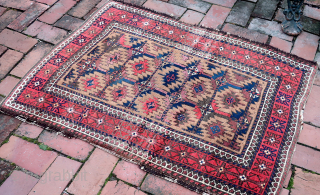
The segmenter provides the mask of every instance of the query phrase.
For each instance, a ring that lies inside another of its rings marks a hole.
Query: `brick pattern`
[[[148,175],[136,165],[123,161],[118,162],[118,158],[96,148],[90,157],[89,153],[93,147],[80,140],[70,139],[45,131],[41,128],[30,124],[23,123],[12,117],[0,114],[0,143],[10,141],[0,147],[0,157],[6,160],[0,160],[0,172],[6,175],[13,173],[8,178],[0,173],[0,183],[4,181],[0,188],[0,194],[38,194],[45,190],[50,194],[61,194],[66,187],[71,194],[96,194],[100,191],[103,194],[196,194],[180,186],[154,176]],[[229,0],[124,0],[124,2],[148,8],[171,16],[185,23],[193,25],[201,25],[212,28],[217,28],[257,42],[265,43],[282,50],[310,60],[320,61],[320,52],[318,43],[320,32],[320,18],[319,9],[308,6],[304,6],[303,14],[300,20],[303,26],[303,33],[297,37],[288,36],[281,32],[281,23],[284,19],[283,11],[287,6],[285,0],[280,3],[276,0],[249,0],[245,1]],[[105,4],[108,0],[1,0],[0,5],[0,78],[0,102],[6,96],[19,81],[18,77],[22,77],[48,52],[71,31],[76,29],[94,12]],[[287,187],[290,177],[294,177],[294,185],[291,190],[283,189],[280,195],[297,194],[315,194],[319,192],[318,186],[319,180],[318,176],[303,169],[310,170],[320,173],[319,166],[320,154],[319,150],[320,128],[320,103],[319,99],[320,91],[320,71],[318,71],[314,86],[304,112],[304,121],[309,123],[304,124],[293,159],[293,166],[298,166],[304,169],[296,168],[294,175],[289,171],[283,187]],[[83,162],[84,164],[73,181],[68,178],[62,181],[50,179],[49,171],[73,176]],[[39,148],[38,144],[50,146],[54,151],[45,151]],[[15,167],[24,168],[30,172],[13,171]],[[63,157],[67,155],[74,160]],[[41,176],[35,178],[33,173]],[[110,179],[104,186],[106,178]],[[24,140],[15,136],[22,136]]]

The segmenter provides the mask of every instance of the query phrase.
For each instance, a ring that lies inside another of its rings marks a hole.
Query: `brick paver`
[[[123,182],[121,181],[109,181],[103,189],[100,195],[146,195],[145,193],[133,187],[131,187]]]
[[[11,23],[7,26],[10,28],[20,32],[22,31],[30,24],[50,6],[47,6],[47,5],[39,3],[34,3],[29,9],[24,12],[16,19]]]
[[[299,136],[299,138],[298,142],[299,142],[306,145],[316,148],[320,149],[320,141],[319,143],[320,137],[320,128],[317,128],[313,126],[306,124],[303,125],[303,130],[301,132]]]
[[[39,135],[43,130],[42,128],[31,124],[24,123],[23,122],[15,132],[15,134],[19,135],[20,136],[25,136],[30,138],[34,138],[33,139],[38,137]]]
[[[83,0],[80,2],[68,12],[69,15],[80,18],[84,17],[92,8],[94,8],[97,3],[99,3],[100,0]]]
[[[13,21],[19,16],[22,12],[15,10],[9,10],[5,12],[0,18],[0,31],[2,30]]]
[[[82,164],[78,162],[67,158],[66,157],[58,156],[47,171],[44,174],[39,181],[32,189],[29,195],[43,195],[45,191],[45,195],[52,195],[61,194],[73,177],[81,165]]]
[[[306,107],[304,111],[304,121],[309,122],[310,122],[315,125],[320,127],[320,112],[319,114],[320,106],[320,99],[319,101],[320,93],[320,86],[318,86],[314,85],[312,89],[307,102]]]
[[[75,138],[71,139],[58,135],[55,132],[51,133],[47,132],[49,131],[43,131],[38,140],[46,145],[47,145],[52,148],[67,155],[75,158],[80,160],[84,160],[89,154],[90,151],[92,151],[93,147],[92,145],[79,139],[75,139]]]
[[[264,43],[266,43],[268,39],[268,35],[263,34],[256,31],[247,29],[239,26],[228,23],[223,27],[223,31],[225,31],[239,36],[242,37],[249,39],[253,41]]]
[[[230,9],[228,8],[216,5],[212,5],[212,6],[200,24],[201,25],[205,27],[207,27],[217,29],[221,28],[221,27],[223,23],[227,17],[230,11]]]
[[[70,9],[76,4],[76,1],[70,0],[59,0],[58,2],[54,4],[51,8],[39,17],[39,20],[43,22],[45,22],[49,24],[53,24],[54,23],[60,18]]]
[[[180,19],[180,21],[190,24],[195,25],[199,24],[199,23],[202,19],[204,16],[204,14],[191,10],[187,10]]]
[[[283,187],[286,188],[288,187],[292,174],[292,170],[290,169],[286,174],[284,184],[283,182]]]
[[[55,44],[59,43],[60,41],[64,39],[67,34],[67,31],[60,29],[38,21],[36,21],[30,25],[24,32],[25,33],[32,36],[37,36],[37,38],[41,39],[48,42]]]
[[[12,172],[16,167],[16,165],[10,163],[0,159],[0,183],[3,183],[6,179]]]
[[[95,150],[92,154],[87,162],[83,166],[73,182],[72,182],[67,191],[73,194],[97,194],[104,183],[105,180],[110,174],[118,160],[118,158],[110,154],[99,149],[95,149]]]
[[[68,15],[64,15],[62,18],[57,21],[54,25],[55,26],[69,30],[73,31],[74,30],[75,30],[80,27],[80,25],[85,21],[78,18],[73,17]]]
[[[280,195],[289,195],[290,191],[288,189],[284,189],[284,187],[280,193]]]
[[[53,45],[47,43],[41,42],[35,46],[24,58],[10,73],[11,74],[22,78],[41,58],[53,48]]]
[[[7,9],[3,7],[0,6],[0,17],[4,12],[5,14],[5,12]]]
[[[2,44],[8,47],[19,51],[23,53],[27,53],[37,42],[37,40],[33,38],[31,38],[27,36],[22,34],[8,29],[4,29],[0,34],[0,44]]]
[[[138,167],[140,166],[124,161],[120,161],[117,165],[113,172],[117,177],[117,178],[132,184],[138,186],[140,185],[143,179],[146,174],[146,172],[145,172]]]
[[[252,14],[253,16],[270,20],[273,16],[277,7],[277,6],[279,2],[278,0],[259,0],[256,5],[254,10]]]
[[[313,18],[317,20],[320,20],[320,10],[317,8],[312,7],[308,6],[305,6],[303,12],[304,15],[308,17]]]
[[[141,6],[144,2],[145,4],[146,0],[124,0],[125,3],[129,3],[134,5],[138,5]],[[105,1],[107,0],[102,0],[101,3],[100,3],[95,7],[100,7],[98,5],[102,6],[99,4],[101,4]]]
[[[95,7],[89,11],[89,12],[82,18],[86,20],[87,19],[92,15],[90,14],[92,14],[99,8]],[[74,16],[74,18],[75,18],[75,17]],[[80,19],[79,18],[79,20],[80,20]]]
[[[52,5],[58,0],[35,0],[38,2],[43,3],[48,5]]]
[[[292,160],[292,164],[302,167],[306,169],[314,171],[318,173],[320,173],[320,169],[319,165],[320,161],[320,151],[318,151],[308,147],[300,145],[296,145],[296,150],[293,156]]]
[[[229,23],[237,24],[245,27],[250,18],[250,16],[256,4],[244,1],[238,1],[234,6],[231,11],[229,15],[226,20],[226,22],[231,22]]]
[[[0,55],[1,55],[5,52],[6,52],[8,48],[4,46],[0,45]]]
[[[277,37],[272,37],[270,44],[270,45],[279,49],[286,52],[290,53],[292,46],[292,42],[287,41],[279,38]]]
[[[38,145],[28,142],[22,139],[15,136],[11,136],[8,143],[5,144],[1,146],[0,151],[0,157],[16,164],[38,175],[42,175],[54,160],[57,156],[57,153],[56,153],[52,151],[45,151],[40,149]]]
[[[0,115],[0,145],[9,135],[9,134],[17,128],[21,122],[17,119],[7,115],[1,114]]]
[[[204,1],[215,4],[220,5],[227,7],[232,8],[235,3],[237,0],[204,0]]]
[[[291,191],[291,195],[304,195],[302,194],[309,195],[315,195],[320,193],[320,184],[319,186],[320,180],[320,175],[309,173],[311,172],[306,172],[299,168],[296,168],[295,172],[294,181],[294,187]]]
[[[318,46],[319,36],[314,35],[306,32],[302,32],[297,38],[295,42],[295,44],[292,50],[292,54],[294,54],[300,57],[304,58],[308,60],[313,60],[315,56]]]
[[[1,56],[0,61],[0,79],[3,79],[9,72],[23,56],[23,53],[19,52],[9,49]]]
[[[206,13],[209,9],[211,6],[212,5],[201,0],[171,0],[167,3],[171,3],[179,6],[188,8],[194,10],[204,13]]]
[[[31,176],[23,172],[14,170],[16,171],[13,171],[9,178],[0,186],[0,194],[7,195],[25,195],[29,193],[30,191],[38,181],[38,179]]]
[[[13,8],[21,10],[25,10],[29,8],[33,3],[34,5],[34,2],[30,0],[1,0],[0,3],[1,6]]]
[[[15,86],[19,81],[20,80],[11,76],[7,76],[6,78],[1,81],[0,86],[0,94],[5,96],[9,95],[9,94],[13,89]]]
[[[177,18],[181,16],[186,10],[187,9],[176,5],[173,5],[162,1],[156,0],[148,0],[142,5],[145,7],[156,11],[162,13],[164,13],[173,17]]]

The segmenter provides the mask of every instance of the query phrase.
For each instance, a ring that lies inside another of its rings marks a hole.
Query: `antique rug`
[[[113,1],[110,1],[89,18],[80,28],[60,43],[44,58],[32,68],[2,103],[1,110],[22,120],[40,125],[61,132],[67,136],[80,138],[103,148],[112,153],[137,164],[146,171],[181,185],[198,193],[219,194],[278,194],[282,187],[302,122],[300,115],[311,87],[316,70],[315,64],[272,48],[221,32],[186,25],[154,12]]]

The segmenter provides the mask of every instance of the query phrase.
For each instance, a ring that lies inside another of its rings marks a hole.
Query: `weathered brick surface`
[[[254,10],[252,14],[252,16],[261,18],[268,19],[268,20],[272,19],[272,18],[274,14],[276,9],[279,2],[278,0],[259,0],[256,5]]]
[[[320,86],[320,72],[318,69],[317,73],[316,80],[315,78],[314,85],[316,85]],[[320,58],[320,53],[319,56]],[[319,67],[319,64],[318,65]]]
[[[171,0],[168,2],[179,6],[188,8],[194,10],[204,13],[206,13],[209,9],[211,6],[211,4],[205,2],[200,0]]]
[[[8,137],[10,133],[18,127],[21,122],[19,120],[7,115],[1,114],[0,115],[0,144]]]
[[[320,128],[317,128],[313,126],[306,124],[304,124],[303,127],[303,129],[300,134],[299,139],[298,141],[303,144],[316,148],[320,149],[320,141],[319,143],[320,137]]]
[[[60,41],[64,39],[67,34],[67,31],[60,29],[38,21],[36,21],[30,25],[24,32],[25,33],[32,36],[37,36],[37,38],[41,39],[48,42],[55,44],[59,43]]]
[[[255,4],[253,3],[248,2],[244,1],[238,1],[234,6],[231,11],[229,15],[226,20],[226,22],[231,22],[229,23],[237,24],[245,27],[250,18],[250,16],[254,8]]]
[[[292,170],[290,169],[287,173],[285,177],[285,182],[284,180],[283,187],[286,188],[287,188],[291,178],[292,174]]]
[[[296,165],[300,167],[320,173],[320,169],[319,165],[320,161],[320,151],[315,150],[311,148],[304,146],[298,144],[294,153],[292,160],[292,164]]]
[[[45,195],[52,195],[61,194],[62,192],[66,187],[69,182],[73,177],[81,165],[82,164],[78,162],[67,158],[66,157],[58,156],[47,171],[44,174],[39,181],[32,189],[29,195],[43,195],[45,191]]]
[[[215,4],[220,5],[227,7],[232,8],[235,3],[237,0],[204,0],[204,1]]]
[[[215,28],[219,29],[224,22],[230,11],[230,9],[228,8],[216,5],[212,5],[212,6],[205,16],[200,25],[205,26],[203,27]]]
[[[55,133],[49,133],[48,131],[44,131],[40,136],[38,140],[38,141],[42,142],[52,148],[69,156],[73,157],[77,159],[83,160],[88,156],[90,151],[92,151],[93,147],[93,146],[81,140],[73,138],[73,139],[66,138],[62,136]]]
[[[180,17],[186,10],[187,9],[176,5],[174,5],[164,2],[157,0],[148,0],[142,5],[145,7],[156,11],[162,13],[164,13],[176,18]]]
[[[180,21],[190,24],[195,25],[199,24],[199,23],[202,19],[204,16],[204,14],[191,10],[187,10],[180,19]]]
[[[47,43],[41,42],[35,46],[24,58],[10,73],[11,74],[22,78],[41,58],[53,48],[53,45]]]
[[[308,17],[313,18],[317,20],[320,20],[320,10],[317,8],[312,7],[308,6],[305,6],[304,9],[303,14]]]
[[[38,2],[43,3],[48,5],[52,5],[58,0],[35,0]]]
[[[296,168],[295,172],[294,181],[294,186],[291,190],[291,195],[315,195],[320,193],[320,184],[319,186],[320,180],[320,175],[309,173],[311,172],[306,172],[299,168]]]
[[[124,2],[129,3],[136,5],[142,6],[141,5],[146,2],[146,0],[124,0]]]
[[[138,167],[140,166],[124,161],[120,161],[117,165],[113,172],[117,177],[117,178],[132,184],[138,186],[139,186],[143,179],[146,174],[146,172],[145,172]]]
[[[78,18],[73,17],[68,15],[64,15],[62,18],[57,21],[54,25],[55,26],[69,30],[73,31],[74,30],[75,30],[81,26],[83,23],[85,21]]]
[[[30,138],[34,138],[33,139],[38,137],[39,135],[43,130],[42,128],[31,124],[24,123],[23,122],[15,132],[15,134],[19,135],[20,136],[25,136]]]
[[[6,52],[8,48],[4,46],[0,45],[0,55],[1,55],[5,52]]]
[[[23,53],[27,53],[37,42],[37,40],[33,38],[31,38],[27,36],[22,34],[8,29],[4,29],[0,34],[0,44],[2,44],[8,47],[19,51]]]
[[[293,37],[288,35],[284,34],[281,29],[281,25],[278,23],[274,21],[270,21],[258,18],[254,18],[250,23],[248,29],[253,30],[255,30],[261,33],[277,37],[285,40],[292,41]]]
[[[16,19],[11,23],[7,26],[10,28],[20,32],[22,31],[30,24],[40,15],[47,9],[49,8],[49,6],[44,4],[38,3],[34,3],[29,9],[24,12]]]
[[[277,37],[272,37],[270,44],[270,45],[279,49],[286,52],[290,53],[292,46],[292,42],[289,42],[285,40],[281,39]]]
[[[21,10],[27,10],[34,2],[30,0],[2,0],[1,2],[0,0],[0,4],[1,6],[13,8]]]
[[[97,194],[99,191],[105,180],[110,174],[118,160],[118,158],[108,153],[96,148],[88,160],[81,169],[77,175],[75,179],[70,185],[67,191],[72,194]]]
[[[70,9],[76,4],[76,1],[70,0],[59,0],[58,2],[54,4],[51,8],[39,17],[39,20],[43,22],[45,22],[49,24],[53,24],[54,23],[60,18]]]
[[[55,159],[57,157],[57,153],[56,153],[52,151],[44,151],[40,149],[38,145],[28,142],[22,139],[15,136],[11,136],[8,143],[5,144],[1,146],[0,151],[0,157],[16,164],[21,167],[26,169],[38,175],[42,175],[50,165]]]
[[[68,12],[69,15],[80,18],[84,17],[93,7],[101,1],[99,0],[82,0],[74,7]]]
[[[7,195],[24,195],[28,194],[33,187],[38,181],[38,179],[26,174],[26,173],[20,171],[16,171],[16,169],[10,176],[0,187],[0,194]]]
[[[7,9],[3,7],[0,7],[0,17],[4,12],[5,14],[5,12]]]
[[[85,18],[85,20],[91,16],[91,14],[92,14],[99,8],[95,7],[89,11],[83,18],[84,20]]]
[[[306,122],[310,122],[317,126],[320,126],[320,112],[319,114],[320,106],[320,102],[319,98],[320,94],[320,86],[318,86],[314,85],[312,89],[307,102],[306,107],[304,111],[304,121]]]
[[[280,191],[280,195],[289,195],[290,191],[287,189],[283,188],[281,192]]]
[[[98,8],[102,7],[108,0],[102,0],[94,7]],[[140,1],[141,2],[142,1],[143,4],[146,0],[132,0],[134,2],[139,2]],[[129,0],[125,0],[127,1]]]
[[[9,94],[13,89],[15,86],[19,81],[20,80],[11,76],[7,76],[6,78],[1,81],[0,86],[0,94],[1,94],[5,96],[9,95]]]
[[[23,53],[22,53],[9,49],[1,56],[0,61],[0,79],[3,79],[9,72],[19,60],[23,57]]]
[[[306,32],[302,32],[297,38],[295,42],[294,46],[291,53],[308,60],[313,60],[315,56],[318,46],[318,44],[319,36],[314,35]]]
[[[101,195],[146,195],[146,194],[139,190],[133,187],[131,187],[123,182],[121,181],[108,181],[108,182],[104,188],[103,189],[101,193]]]
[[[268,39],[268,36],[264,34],[262,34],[256,31],[243,28],[239,26],[227,23],[224,27],[223,30],[223,31],[230,32],[232,34],[233,34],[249,39],[253,41],[261,42],[262,43],[266,43]]]
[[[15,165],[5,161],[4,160],[0,160],[0,183],[3,183],[6,179],[12,172],[15,168],[16,167]]]
[[[0,18],[0,31],[2,30],[13,21],[21,14],[21,12],[16,10],[9,10],[5,12]]]
[[[198,193],[194,192],[193,192],[179,185],[165,180],[150,174],[147,176],[142,184],[141,189],[144,191],[154,194],[158,194],[175,195],[187,195],[185,194],[191,195],[195,195]]]

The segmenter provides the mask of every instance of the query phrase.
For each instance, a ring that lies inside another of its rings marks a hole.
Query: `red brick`
[[[142,170],[140,169],[138,165],[124,161],[120,161],[117,165],[113,172],[117,177],[117,178],[132,184],[138,186],[139,186],[143,179],[146,173]]]
[[[0,7],[0,17],[7,9],[3,7]]]
[[[70,185],[67,191],[73,194],[97,194],[104,183],[105,180],[110,174],[118,160],[118,158],[108,153],[96,148],[88,160],[81,169],[74,180]]]
[[[75,139],[75,138],[72,139],[66,138],[62,136],[55,133],[50,133],[47,131],[43,131],[38,140],[46,145],[47,145],[52,148],[67,155],[78,159],[83,160],[87,157],[90,151],[92,151],[93,147],[93,146],[79,139]]]
[[[83,23],[85,21],[78,18],[73,17],[68,15],[64,15],[63,17],[56,22],[54,26],[55,26],[69,30],[71,30],[72,31],[78,29]]]
[[[34,2],[30,0],[2,0],[1,2],[0,0],[0,4],[1,6],[13,8],[21,10],[27,10]]]
[[[297,38],[295,42],[294,46],[291,53],[308,60],[313,60],[315,56],[318,46],[318,44],[319,36],[314,35],[303,31]]]
[[[294,153],[292,160],[292,164],[296,165],[300,167],[320,173],[320,165],[319,167],[320,159],[320,151],[315,150],[311,148],[304,146],[298,144]]]
[[[200,24],[201,25],[205,27],[213,28],[218,29],[216,28],[221,28],[221,26],[224,22],[228,15],[231,9],[216,5],[212,5],[212,6]]]
[[[320,188],[320,184],[319,186],[320,180],[320,175],[309,173],[311,172],[306,172],[299,168],[296,168],[295,173],[294,181],[294,185],[292,189],[290,194],[293,195],[304,195],[302,194],[309,195],[315,195],[319,194]]]
[[[67,158],[66,157],[58,156],[47,171],[46,171],[37,184],[36,184],[28,195],[43,195],[45,191],[45,195],[52,195],[61,194],[64,190],[69,182],[73,177],[81,165],[82,164],[78,162]]]
[[[256,31],[247,29],[242,27],[227,23],[227,24],[224,25],[223,30],[223,31],[228,32],[229,32],[232,34],[239,35],[237,36],[243,37],[249,39],[253,41],[264,43],[266,43],[268,39],[268,36],[264,34],[262,34]]]
[[[232,8],[234,4],[237,0],[204,0],[204,1],[215,4],[220,5],[227,7]]]
[[[128,3],[141,6],[142,4],[146,2],[146,0],[124,0],[125,3]],[[98,6],[99,5],[95,6],[98,7]]]
[[[39,20],[43,22],[45,22],[49,24],[53,24],[54,23],[60,18],[70,9],[76,4],[76,1],[72,0],[60,0],[55,4],[47,11],[39,17]]]
[[[290,191],[287,189],[283,188],[280,193],[279,195],[289,195]]]
[[[199,24],[199,23],[202,19],[204,16],[205,15],[198,12],[190,10],[187,10],[184,14],[180,19],[180,21],[190,24],[195,25]]]
[[[312,7],[308,6],[305,6],[304,8],[303,15],[307,16],[308,17],[313,18],[317,20],[320,20],[320,10],[317,8]]]
[[[188,8],[194,10],[204,13],[206,13],[209,9],[211,6],[211,4],[204,2],[200,0],[170,0],[170,2],[168,3],[174,4],[179,6]]]
[[[175,184],[173,183],[160,178],[149,174],[145,179],[141,187],[142,190],[153,194],[166,194],[185,195],[197,195],[197,193],[191,191],[177,184]]]
[[[6,77],[6,78],[1,81],[0,86],[0,94],[4,95],[5,96],[9,95],[9,94],[13,89],[15,86],[19,81],[19,79],[9,76]]]
[[[13,21],[21,14],[21,12],[16,10],[9,10],[3,14],[0,18],[0,31],[2,30]]]
[[[283,184],[283,187],[286,188],[287,188],[291,178],[292,174],[292,170],[291,169],[287,172],[285,180]]]
[[[277,37],[272,37],[270,44],[270,45],[279,49],[286,52],[290,53],[290,51],[292,47],[292,42],[289,42],[285,40],[281,39]]]
[[[23,123],[22,123],[16,131],[15,134],[19,135],[20,136],[25,136],[30,138],[34,138],[33,139],[38,137],[39,135],[43,130],[42,128],[31,124]]]
[[[56,153],[52,151],[45,151],[40,149],[38,145],[28,142],[20,138],[13,136],[11,136],[8,143],[5,144],[1,146],[0,151],[0,157],[5,159],[16,164],[21,167],[26,169],[38,175],[42,175],[50,165],[55,159],[57,157],[57,153]]]
[[[187,9],[176,5],[171,4],[157,0],[147,0],[146,3],[143,4],[144,7],[157,11],[157,12],[164,13],[173,17],[177,18],[181,16],[186,10]]]
[[[16,171],[16,169],[10,176],[0,187],[0,194],[7,195],[21,195],[28,194],[33,187],[38,181],[38,179],[26,174],[26,173],[20,171]]]
[[[315,85],[314,85],[312,89],[306,105],[304,112],[304,121],[306,122],[310,122],[315,125],[318,126],[320,126],[320,112],[319,114],[320,106],[320,98],[319,100],[320,94],[320,87]]]
[[[281,22],[285,20],[285,15],[283,13],[283,9],[279,8],[277,12],[276,13],[275,20]]]
[[[35,0],[38,2],[43,3],[48,5],[52,5],[58,0]]]
[[[101,195],[146,195],[146,194],[139,190],[135,188],[125,184],[124,182],[120,181],[108,181],[108,182],[104,188],[103,189],[101,193]]]
[[[42,42],[41,42],[35,46],[24,58],[10,73],[11,74],[22,78],[41,58],[53,48],[54,47],[50,44]]]
[[[16,167],[15,165],[10,163],[3,160],[0,160],[0,183],[3,183],[7,178],[13,171]]]
[[[11,70],[18,61],[23,57],[23,53],[22,53],[9,49],[4,53],[0,59],[0,79],[3,79]]]
[[[69,15],[80,18],[84,17],[91,9],[95,7],[96,4],[100,2],[100,0],[83,0],[80,2],[68,12]]]
[[[316,148],[320,149],[320,141],[319,143],[320,137],[320,129],[310,125],[306,124],[303,125],[303,130],[301,132],[299,136],[299,138],[298,142],[299,142],[306,145]]]
[[[0,144],[9,136],[11,132],[15,130],[19,125],[21,122],[17,119],[7,115],[1,114],[0,115]]]
[[[314,82],[314,85],[316,85],[320,86],[320,72],[318,69],[317,74],[317,75]],[[319,67],[319,64],[318,65]]]
[[[85,20],[89,18],[89,17],[99,8],[95,7],[92,9],[83,17]]]
[[[99,8],[102,7],[103,5],[105,5],[106,2],[108,2],[109,0],[102,0],[102,1],[100,1],[101,2],[96,5],[96,8]],[[133,0],[133,1],[136,1],[136,0]],[[144,2],[145,0],[142,0]],[[141,0],[140,0],[141,1]]]
[[[22,31],[30,24],[49,7],[49,6],[39,3],[34,3],[30,8],[21,14],[18,18],[8,25],[8,27],[15,30],[20,32]]]
[[[63,40],[66,35],[67,35],[67,31],[57,28],[41,22],[36,21],[30,25],[24,33],[25,33],[32,36],[37,36],[37,38],[38,38],[51,43],[56,44]]]
[[[29,37],[20,33],[16,32],[13,31],[8,29],[4,29],[0,34],[0,44],[2,44],[10,48],[17,50],[21,52],[26,53],[37,43],[37,40]]]
[[[5,52],[7,51],[7,47],[0,45],[0,56]]]

